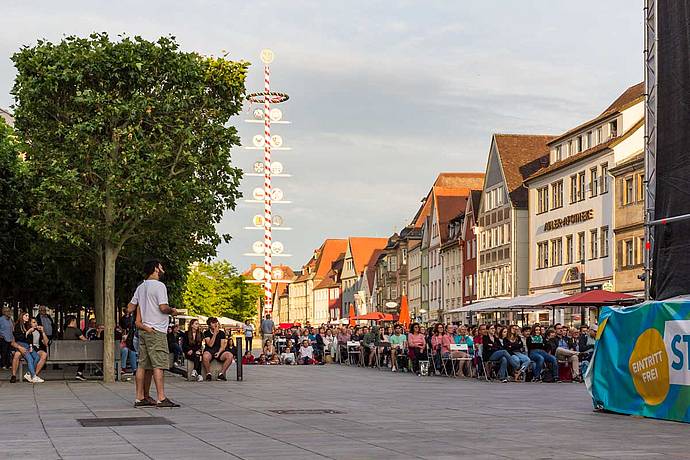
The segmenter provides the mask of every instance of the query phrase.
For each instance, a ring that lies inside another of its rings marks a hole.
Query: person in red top
[[[433,335],[431,339],[431,345],[436,369],[440,371],[441,365],[441,358],[450,356],[450,345],[452,341],[451,337],[447,334],[446,334],[444,325],[439,323],[435,325]]]
[[[421,326],[417,323],[412,323],[410,330],[411,331],[408,335],[408,345],[409,355],[412,361],[413,372],[420,376],[420,368],[419,361],[426,361],[427,357],[426,352],[426,342],[424,334],[421,331]]]

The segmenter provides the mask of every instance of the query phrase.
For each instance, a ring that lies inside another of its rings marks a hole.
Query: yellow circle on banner
[[[636,390],[648,405],[658,405],[664,401],[670,388],[668,358],[663,338],[657,329],[649,328],[639,336],[629,360],[629,368]]]

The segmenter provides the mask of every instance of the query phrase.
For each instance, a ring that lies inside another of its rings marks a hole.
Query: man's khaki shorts
[[[167,334],[156,330],[152,332],[139,331],[139,347],[138,366],[146,370],[159,369],[167,369],[169,366],[169,353],[167,339]]]

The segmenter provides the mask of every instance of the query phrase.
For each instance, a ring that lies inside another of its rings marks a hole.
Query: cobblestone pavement
[[[688,442],[689,425],[610,414],[594,413],[583,384],[503,384],[437,377],[420,377],[375,370],[332,365],[326,366],[245,366],[245,381],[191,383],[173,375],[167,378],[168,394],[183,405],[178,409],[133,409],[133,383],[105,385],[99,382],[51,381],[39,385],[9,384],[3,374],[0,389],[0,458],[44,459],[99,458],[127,459],[142,458],[229,458],[282,460],[319,458],[342,459],[466,458],[477,459],[502,458],[546,459],[603,458],[690,458]],[[76,420],[109,417],[165,417],[172,425],[84,427]],[[329,409],[340,413],[277,413],[272,411]]]

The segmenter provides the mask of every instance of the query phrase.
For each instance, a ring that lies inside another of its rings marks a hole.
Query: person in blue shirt
[[[468,358],[474,358],[474,342],[471,336],[467,334],[467,327],[464,325],[460,325],[457,330],[457,332],[454,336],[454,343],[457,345],[467,345],[468,352],[460,351],[452,351],[452,357]],[[465,376],[472,377],[473,373],[472,368],[472,363],[471,359],[466,361],[462,361],[462,365],[460,371]]]

